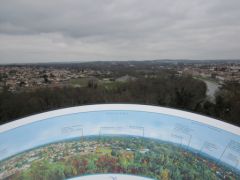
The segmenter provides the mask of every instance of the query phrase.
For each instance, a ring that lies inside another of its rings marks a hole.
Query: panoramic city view
[[[102,62],[73,63],[21,64],[4,65],[0,66],[0,96],[1,104],[0,111],[2,123],[30,115],[60,108],[67,107],[90,104],[111,103],[122,103],[145,104],[169,107],[195,112],[216,118],[236,125],[240,125],[240,113],[239,109],[240,93],[240,61],[219,61],[159,60],[154,61]]]
[[[240,180],[240,22],[240,0],[200,0],[196,1],[188,0],[65,0],[38,1],[26,0],[1,0],[0,11],[0,180],[113,180]]]

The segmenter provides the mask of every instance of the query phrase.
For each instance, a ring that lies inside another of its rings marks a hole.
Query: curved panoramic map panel
[[[133,105],[115,104],[113,105],[93,105],[70,108],[53,111],[32,116],[25,118],[0,126],[0,179],[71,179],[75,180],[96,179],[117,180],[126,179],[137,180],[162,179],[240,179],[240,128],[211,118],[173,109],[141,105]]]

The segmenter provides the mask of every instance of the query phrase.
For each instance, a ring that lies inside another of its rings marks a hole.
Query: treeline
[[[240,126],[240,113],[239,109],[240,105],[240,84],[235,82],[229,82],[223,85],[216,97],[216,103],[213,103],[207,100],[206,95],[206,86],[204,82],[195,79],[191,77],[180,77],[173,74],[168,74],[163,76],[143,78],[138,78],[138,80],[122,83],[113,82],[113,83],[107,86],[101,85],[91,85],[91,81],[87,87],[75,88],[76,87],[53,88],[43,88],[28,92],[14,93],[4,91],[0,93],[0,123],[3,123],[36,113],[43,112],[60,108],[89,104],[112,103],[133,103],[155,105],[176,108],[204,114],[221,119]]]
[[[240,83],[234,81],[232,82],[225,82],[222,86],[219,91],[215,96],[216,102],[214,103],[208,101],[204,101],[203,106],[198,110],[202,113],[207,115],[212,116],[230,123],[240,126]]]

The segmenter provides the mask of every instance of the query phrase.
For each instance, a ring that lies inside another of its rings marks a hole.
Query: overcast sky
[[[240,59],[240,0],[41,0],[37,1],[29,0],[0,0],[0,63],[6,63],[72,61],[113,60],[134,60],[157,59]]]

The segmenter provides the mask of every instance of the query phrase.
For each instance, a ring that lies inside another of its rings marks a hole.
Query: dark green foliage
[[[234,82],[226,82],[222,87],[219,93],[217,94],[216,99],[216,116],[229,122],[234,123],[240,125],[240,83]]]
[[[43,88],[32,91],[27,91],[16,93],[11,93],[4,90],[0,93],[0,124],[29,115],[56,109],[61,108],[88,104],[111,103],[122,103],[145,104],[170,107],[186,110],[194,112],[199,112],[206,115],[218,118],[237,125],[240,125],[240,109],[240,84],[236,82],[226,82],[222,87],[216,97],[216,102],[211,102],[206,99],[206,84],[200,80],[194,79],[192,77],[184,76],[181,77],[177,76],[172,72],[164,72],[159,74],[153,74],[147,78],[140,76],[137,80],[123,83],[115,82],[106,85],[98,84],[96,80],[89,81],[87,86],[79,88],[70,87]]]
[[[173,107],[190,110],[195,110],[199,102],[203,101],[205,98],[206,87],[204,83],[198,80],[196,80],[190,77],[177,77],[166,73],[156,78],[139,78],[138,80],[124,83],[113,82],[110,86],[97,86],[91,81],[87,87],[77,88],[70,87],[58,88],[46,88],[38,89],[34,91],[17,93],[11,93],[4,90],[0,95],[0,122],[3,123],[18,118],[37,113],[60,108],[74,106],[89,104],[110,103],[134,103],[158,105]]]
[[[202,107],[198,109],[198,110],[204,114],[218,118],[223,120],[229,123],[235,124],[239,126],[240,126],[240,83],[236,82],[225,82],[216,95],[216,102],[214,103],[207,101],[204,102]]]

